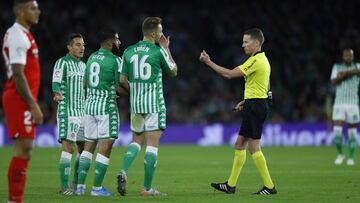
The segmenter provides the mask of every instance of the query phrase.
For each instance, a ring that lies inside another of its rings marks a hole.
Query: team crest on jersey
[[[32,126],[30,125],[25,125],[25,130],[28,134],[29,133],[32,131]]]
[[[58,70],[56,70],[55,73],[55,77],[57,78],[61,76],[61,72]]]
[[[38,58],[38,54],[39,52],[37,48],[33,48],[35,49],[32,49],[32,54],[37,58]]]

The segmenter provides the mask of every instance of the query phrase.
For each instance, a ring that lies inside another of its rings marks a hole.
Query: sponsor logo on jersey
[[[32,126],[30,125],[26,125],[25,127],[25,131],[28,133],[30,133],[32,130]]]

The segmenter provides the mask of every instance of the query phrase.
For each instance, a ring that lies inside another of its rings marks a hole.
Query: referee
[[[234,109],[234,111],[243,111],[243,118],[239,135],[235,144],[235,153],[232,170],[229,179],[223,183],[212,183],[211,186],[217,190],[227,193],[235,193],[237,179],[246,160],[246,151],[245,149],[247,145],[257,169],[259,172],[263,181],[264,186],[259,191],[253,194],[265,195],[276,194],[277,192],[270,176],[265,158],[261,150],[260,143],[262,131],[262,127],[268,113],[268,106],[267,102],[269,87],[269,83],[271,68],[265,53],[261,51],[261,47],[264,41],[264,37],[262,31],[257,28],[246,30],[243,36],[243,42],[242,46],[246,54],[250,56],[243,64],[233,69],[228,69],[220,66],[213,62],[204,50],[200,55],[200,60],[222,76],[228,79],[245,76],[245,91],[244,100],[238,103]]]

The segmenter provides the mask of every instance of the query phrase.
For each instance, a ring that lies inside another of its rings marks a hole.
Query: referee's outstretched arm
[[[228,79],[230,79],[244,76],[244,73],[237,67],[236,67],[233,69],[228,69],[218,65],[212,61],[211,60],[209,55],[203,50],[201,54],[200,55],[199,60],[207,65],[214,70],[220,75]]]

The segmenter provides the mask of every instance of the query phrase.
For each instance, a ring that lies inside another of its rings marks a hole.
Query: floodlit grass
[[[336,155],[334,147],[284,147],[262,148],[267,161],[270,171],[279,193],[273,196],[256,196],[251,194],[262,187],[262,182],[249,153],[247,155],[247,160],[240,175],[235,196],[216,192],[210,186],[210,182],[221,182],[227,180],[229,175],[233,158],[233,149],[227,146],[221,147],[206,147],[175,145],[166,145],[160,147],[157,169],[153,185],[160,191],[168,193],[167,197],[140,197],[139,192],[143,182],[143,157],[144,149],[138,156],[129,172],[128,179],[128,195],[124,197],[118,195],[116,191],[116,175],[120,168],[125,148],[121,147],[114,148],[111,157],[110,165],[103,185],[116,195],[112,197],[93,197],[89,195],[93,179],[93,164],[90,169],[90,173],[87,179],[87,190],[85,196],[64,197],[58,194],[59,184],[58,163],[61,149],[55,148],[35,148],[28,172],[28,178],[25,197],[25,202],[29,203],[54,202],[102,202],[182,202],[292,202],[360,202],[360,159],[355,157],[356,166],[346,166],[346,164],[339,166],[333,164]],[[7,192],[7,169],[12,152],[12,147],[0,148],[0,202],[6,202]]]

